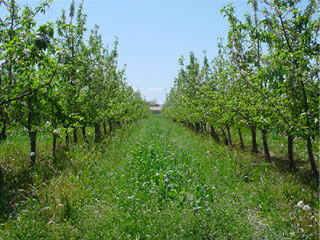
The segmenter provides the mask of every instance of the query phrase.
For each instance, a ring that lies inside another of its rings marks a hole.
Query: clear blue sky
[[[207,56],[211,59],[217,54],[217,37],[227,38],[228,22],[220,13],[221,8],[230,3],[235,4],[237,16],[242,16],[249,8],[246,0],[231,1],[227,0],[142,0],[85,0],[84,5],[84,10],[88,17],[87,28],[92,29],[96,23],[101,26],[100,31],[106,44],[113,46],[114,36],[119,37],[119,60],[120,66],[127,64],[127,80],[128,84],[139,90],[148,100],[157,99],[158,103],[164,103],[165,95],[173,85],[174,79],[177,75],[179,67],[178,58],[183,54],[187,60],[190,51],[194,51],[197,57],[202,60],[203,50],[207,50]],[[40,18],[40,21],[54,21],[61,13],[61,9],[69,9],[71,0],[54,0],[46,16]],[[35,6],[40,0],[21,0],[16,2]]]

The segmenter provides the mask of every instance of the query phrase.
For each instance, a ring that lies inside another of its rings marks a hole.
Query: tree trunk
[[[295,165],[293,154],[293,138],[292,136],[289,132],[287,133],[288,137],[288,152],[289,164],[289,168],[290,170],[294,170],[296,166]]]
[[[101,132],[100,125],[99,123],[95,123],[94,125],[95,131],[95,137],[94,142],[98,143],[99,142],[101,141]]]
[[[213,125],[210,125],[210,129],[211,131],[210,132],[213,139],[217,142],[221,141],[220,140],[218,135],[215,130]]]
[[[30,155],[31,167],[33,167],[35,163],[36,159],[36,139],[37,131],[32,129],[34,117],[33,112],[34,114],[33,103],[34,100],[30,95],[27,100],[28,104],[28,119],[27,128],[29,133],[30,143]]]
[[[226,143],[224,144],[228,146],[229,144],[229,142],[226,134],[224,129],[222,127],[221,129],[224,139],[224,143]]]
[[[1,195],[1,191],[3,187],[4,183],[3,171],[1,165],[0,167],[0,193]]]
[[[113,132],[113,128],[112,121],[107,122],[109,123],[109,133],[111,134]]]
[[[252,152],[254,153],[258,153],[258,149],[256,137],[256,126],[252,126],[250,127],[252,138]]]
[[[53,143],[52,147],[53,145],[52,150],[52,154],[53,158],[56,158],[56,152],[57,138],[57,134],[55,133],[53,133]]]
[[[245,147],[242,136],[241,130],[242,129],[238,128],[238,132],[240,140],[240,147],[243,149],[245,149]]]
[[[319,173],[315,162],[312,148],[312,144],[311,137],[308,137],[307,140],[307,146],[309,159],[311,167],[314,177],[319,178]]]
[[[78,142],[77,131],[77,127],[74,127],[73,130],[73,134],[74,144],[77,144]]]
[[[205,123],[201,123],[201,130],[204,134],[206,131],[206,124]]]
[[[66,130],[66,133],[65,142],[67,149],[69,146],[70,141],[69,137],[68,130]]]
[[[231,137],[230,128],[228,124],[229,123],[226,123],[226,127],[228,135],[229,143],[229,145],[232,145],[232,141]]]
[[[265,130],[261,130],[262,134],[263,142],[265,157],[266,162],[267,161],[271,161],[269,149],[268,145],[267,136],[267,131]]]
[[[307,114],[306,124],[309,130],[311,129],[311,118],[309,110],[309,106],[307,93],[304,82],[300,79],[302,79],[302,73],[300,72],[299,71],[300,83],[303,94],[304,109]],[[319,174],[314,158],[312,147],[312,143],[311,136],[308,136],[307,141],[307,147],[309,159],[311,167],[314,177],[316,177],[318,180],[319,182]],[[296,61],[295,62],[296,64]]]
[[[108,134],[106,126],[106,123],[104,121],[103,126],[104,134],[107,135]]]
[[[6,140],[6,129],[7,125],[6,127],[6,121],[4,121],[3,124],[3,126],[0,133],[0,142]]]
[[[195,123],[195,128],[196,132],[199,132],[200,130],[200,124],[199,123]]]
[[[86,134],[86,128],[87,127],[83,126],[81,128],[84,141],[85,141],[85,143],[89,144]]]
[[[31,150],[30,154],[31,166],[33,167],[35,163],[36,159],[36,141],[37,131],[35,130],[33,131],[29,131],[30,142]]]

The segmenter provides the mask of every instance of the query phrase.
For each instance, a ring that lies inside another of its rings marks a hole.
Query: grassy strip
[[[288,157],[287,136],[275,132],[271,132],[267,135],[268,139],[268,142],[271,158],[272,161],[279,166],[288,170],[289,166]],[[312,177],[309,160],[308,158],[307,145],[306,141],[300,138],[295,138],[293,148],[294,156],[294,160],[299,171],[302,173],[300,177],[306,182],[309,182]],[[241,128],[244,144],[246,147],[246,151],[250,152],[252,148],[252,139],[250,130],[246,128]],[[313,149],[315,160],[318,164],[320,160],[320,144],[319,139],[316,138],[313,142]],[[232,142],[233,146],[240,147],[240,141],[237,129],[231,129],[231,134]],[[261,155],[265,154],[264,153],[261,131],[257,131],[257,138],[258,150]]]
[[[112,139],[89,151],[79,149],[67,157],[72,160],[72,164],[59,175],[35,189],[34,197],[26,199],[25,207],[1,225],[0,237],[4,239],[317,239],[319,235],[318,230],[318,186],[302,185],[293,174],[280,172],[275,166],[266,164],[254,156],[216,144],[208,137],[197,136],[194,133],[164,119],[159,115],[140,122],[133,127],[120,130]],[[309,206],[311,210],[304,210],[296,205],[300,200]]]

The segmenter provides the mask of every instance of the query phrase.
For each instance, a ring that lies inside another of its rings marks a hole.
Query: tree
[[[278,93],[282,95],[283,106],[287,112],[288,134],[292,139],[296,136],[302,136],[307,142],[307,147],[310,164],[314,176],[318,177],[319,175],[315,161],[312,146],[312,139],[315,135],[319,136],[319,130],[317,122],[319,110],[318,111],[319,95],[319,82],[316,74],[312,71],[314,64],[318,61],[320,52],[319,35],[319,2],[312,0],[304,7],[299,5],[300,1],[284,1],[276,0],[271,2],[264,1],[264,3],[271,7],[264,9],[264,23],[267,29],[264,33],[264,39],[268,44],[270,49],[270,53],[275,65],[282,66],[277,68],[280,81],[276,83]]]
[[[3,130],[5,130],[9,115],[14,115],[18,121],[28,129],[30,140],[31,149],[30,154],[32,167],[36,159],[36,138],[37,132],[41,125],[42,110],[45,108],[46,103],[44,99],[44,95],[51,84],[56,73],[56,69],[51,58],[52,52],[51,41],[53,37],[53,26],[50,24],[41,25],[37,30],[35,29],[36,23],[33,18],[40,12],[45,14],[45,9],[51,1],[42,2],[39,7],[32,9],[28,7],[24,7],[22,13],[15,1],[5,2],[1,1],[7,8],[9,14],[1,26],[3,37],[1,42],[2,56],[4,60],[0,70],[5,74],[1,78],[2,90],[0,103],[3,126]],[[5,132],[3,131],[2,136],[5,137]],[[7,112],[10,108],[10,114]]]

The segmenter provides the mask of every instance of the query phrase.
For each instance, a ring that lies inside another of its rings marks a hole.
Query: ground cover
[[[0,231],[0,239],[220,239],[318,239],[318,187],[316,183],[302,183],[295,173],[283,172],[274,165],[264,162],[263,157],[215,143],[209,136],[202,136],[157,115],[116,131],[113,136],[105,139],[102,143],[89,148],[78,148],[67,153],[65,158],[69,161],[66,168],[45,182],[34,184],[32,194],[26,194],[24,200],[6,220],[2,220]]]

